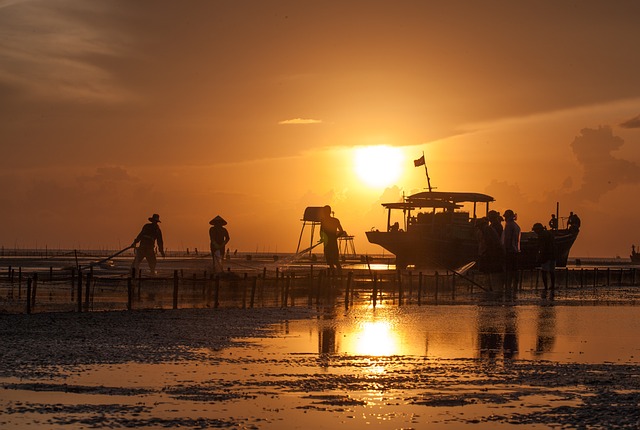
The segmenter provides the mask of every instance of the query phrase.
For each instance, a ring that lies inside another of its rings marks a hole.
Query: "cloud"
[[[621,123],[619,127],[626,128],[630,128],[628,129],[635,128],[640,128],[640,115],[637,116]]]
[[[87,181],[100,182],[111,182],[118,181],[131,182],[135,182],[139,181],[139,179],[130,175],[127,170],[121,167],[114,166],[110,167],[100,167],[96,169],[96,174],[91,176],[81,176],[77,178],[81,182]]]
[[[586,200],[596,202],[604,194],[622,185],[640,183],[640,165],[630,161],[616,158],[610,154],[624,146],[624,139],[614,135],[610,126],[602,126],[596,129],[588,128],[582,129],[580,135],[571,143],[571,147],[578,161],[584,169],[583,182],[581,188],[574,193]]]
[[[280,121],[279,120],[278,124],[285,125],[289,125],[294,124],[298,125],[305,124],[318,124],[323,122],[320,120],[312,119],[294,118],[296,119],[292,119]]]
[[[107,13],[105,6],[97,2],[80,2],[72,0],[57,2],[14,2],[0,3],[0,39],[4,42],[0,46],[0,62],[4,65],[0,71],[0,86],[4,94],[17,95],[30,99],[116,102],[128,97],[118,85],[114,77],[99,63],[106,58],[113,58],[124,53],[124,43],[119,36],[99,25],[100,17]]]

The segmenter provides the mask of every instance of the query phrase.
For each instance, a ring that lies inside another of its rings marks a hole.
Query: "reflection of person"
[[[230,239],[227,229],[224,226],[228,223],[222,217],[218,215],[210,221],[211,228],[209,230],[211,255],[213,260],[213,271],[214,273],[223,271],[222,261],[225,255],[225,248]]]
[[[518,256],[520,252],[520,240],[521,230],[519,226],[516,222],[516,216],[513,210],[509,209],[504,212],[505,224],[502,236],[502,243],[505,254],[505,288],[507,295],[515,296],[515,291],[517,284]]]
[[[143,259],[147,259],[151,273],[155,275],[156,260],[156,256],[154,248],[156,241],[160,254],[165,257],[162,233],[158,224],[160,223],[159,216],[158,214],[154,214],[148,219],[150,222],[144,225],[132,244],[134,248],[139,242],[140,244],[136,251],[133,266],[137,272]]]
[[[346,234],[341,225],[340,221],[332,215],[331,207],[327,204],[323,209],[321,219],[321,232],[324,244],[324,250],[325,258],[330,270],[337,268],[339,272],[341,268],[339,258],[339,251],[337,237]]]
[[[549,352],[552,352],[555,344],[556,334],[556,320],[555,307],[551,305],[547,306],[541,306],[538,311],[537,328],[535,355],[539,356]]]
[[[479,356],[483,358],[487,358],[492,360],[497,358],[498,354],[502,353],[504,359],[513,359],[517,357],[519,347],[517,321],[517,312],[514,306],[498,307],[491,305],[486,306],[479,306],[477,320]]]
[[[555,276],[556,254],[553,234],[549,231],[547,231],[541,223],[535,223],[531,229],[538,235],[538,247],[536,259],[536,263],[540,265],[542,275],[542,279],[544,287],[543,297],[546,297],[548,286],[547,276],[550,278],[551,298],[554,298],[555,288]]]

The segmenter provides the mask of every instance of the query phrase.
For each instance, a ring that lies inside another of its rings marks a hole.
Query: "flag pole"
[[[428,184],[428,191],[431,192],[432,190],[430,182],[430,180],[427,167],[426,160],[424,153],[424,150],[422,153],[422,157],[424,161],[424,164],[425,172]]]

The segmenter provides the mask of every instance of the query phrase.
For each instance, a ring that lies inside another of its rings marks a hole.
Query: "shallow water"
[[[280,328],[283,338],[258,340],[259,347],[284,353],[313,353],[384,356],[421,356],[436,359],[500,357],[509,359],[550,360],[562,363],[640,363],[640,344],[636,341],[640,328],[640,312],[636,306],[512,306],[498,305],[476,306],[440,306],[423,307],[366,307],[327,313],[315,321],[293,321]]]
[[[595,393],[589,386],[616,380],[615,390],[638,393],[637,366],[640,358],[640,345],[636,340],[640,324],[637,306],[512,306],[493,304],[485,306],[379,306],[325,311],[317,318],[277,324],[273,337],[242,339],[250,344],[217,350],[197,349],[197,360],[157,364],[132,363],[113,365],[91,365],[65,370],[65,378],[30,380],[6,379],[1,381],[14,387],[0,391],[1,428],[43,427],[69,429],[135,427],[318,429],[347,424],[352,429],[387,428],[457,428],[468,424],[481,429],[509,427],[513,424],[526,424],[526,428],[572,427],[584,409],[586,417]],[[603,399],[602,404],[611,405],[611,399]]]

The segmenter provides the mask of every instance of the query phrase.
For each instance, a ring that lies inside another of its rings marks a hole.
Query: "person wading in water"
[[[228,222],[218,215],[210,221],[211,228],[209,229],[210,245],[211,253],[213,261],[213,273],[222,273],[224,269],[223,270],[222,262],[225,256],[225,248],[230,239],[227,229],[224,227]]]
[[[131,246],[135,248],[138,243],[141,245],[135,250],[135,258],[132,266],[138,273],[140,264],[146,257],[152,276],[156,274],[156,264],[155,243],[157,242],[159,252],[164,258],[165,256],[162,233],[159,226],[160,220],[158,214],[154,214],[148,219],[150,222],[144,225],[138,235],[133,242]]]
[[[346,235],[346,233],[343,229],[339,220],[332,216],[331,206],[327,205],[323,209],[321,220],[321,237],[324,244],[324,251],[326,262],[329,267],[330,271],[337,269],[339,274],[341,271],[341,265],[339,259],[339,249],[337,240],[338,236]]]

